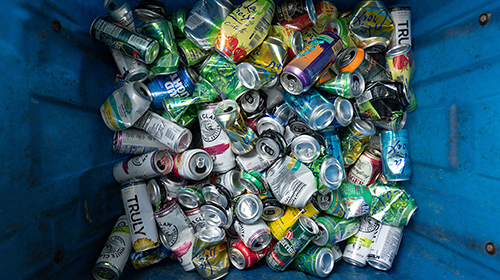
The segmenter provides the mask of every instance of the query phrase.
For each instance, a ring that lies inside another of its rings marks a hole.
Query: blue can
[[[326,148],[325,153],[337,159],[339,162],[342,168],[343,174],[343,178],[347,178],[346,177],[344,162],[342,154],[342,149],[339,135],[333,126],[329,126],[327,129],[321,130],[317,132],[323,137],[325,145]]]
[[[334,105],[335,111],[335,117],[330,126],[335,128],[347,126],[351,123],[354,115],[354,111],[353,106],[350,101],[344,98],[338,96],[334,96],[326,99]]]
[[[381,132],[382,152],[382,170],[383,174],[388,181],[400,181],[409,180],[412,173],[412,166],[410,158],[410,151],[408,133],[406,129],[403,129],[399,131],[385,131]]]
[[[151,104],[151,108],[156,110],[163,109],[163,101],[165,97],[184,97],[192,95],[195,89],[195,85],[198,81],[199,77],[192,69],[181,64],[179,64],[176,72],[165,75],[161,75],[146,85],[150,91],[154,101]]]
[[[295,114],[299,116],[312,130],[320,130],[325,128],[331,124],[335,117],[335,109],[332,103],[326,100],[320,93],[313,89],[299,95],[293,95],[288,92],[284,94],[285,103],[294,110]]]
[[[144,269],[142,268],[148,267],[157,263],[167,258],[173,253],[170,249],[165,246],[165,244],[168,244],[166,239],[166,235],[160,232],[160,241],[161,241],[159,246],[155,248],[143,251],[137,252],[132,252],[129,257],[129,264],[137,270]]]

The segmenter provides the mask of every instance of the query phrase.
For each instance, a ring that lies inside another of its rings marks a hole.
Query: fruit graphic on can
[[[268,32],[271,20],[273,16],[275,8],[275,3],[271,0],[246,0],[225,18],[218,35],[215,44],[215,49],[225,57],[236,62],[240,60],[255,48],[261,44]]]

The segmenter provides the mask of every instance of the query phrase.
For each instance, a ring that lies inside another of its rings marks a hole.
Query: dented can
[[[273,238],[267,225],[263,220],[259,219],[253,224],[247,224],[237,220],[234,221],[235,228],[244,244],[253,251],[257,252],[263,250],[270,243]]]
[[[263,221],[270,222],[275,221],[282,217],[285,213],[285,206],[279,202],[276,198],[272,197],[267,197],[262,199],[263,207],[263,211],[261,217]]]
[[[206,227],[195,234],[193,249],[193,262],[198,273],[203,279],[212,280],[220,279],[228,274],[229,267],[228,246],[225,235],[225,231],[223,229],[216,227]]]
[[[239,195],[244,191],[244,187],[239,183],[240,174],[238,170],[233,169],[223,174],[218,175],[215,179],[214,183],[219,184],[226,188],[231,194],[232,198]]]
[[[243,155],[238,155],[236,158],[236,162],[239,168],[244,171],[248,172],[252,170],[254,170],[259,171],[264,170],[271,166],[273,162],[264,158],[260,156],[256,149],[252,149],[251,151]]]
[[[270,229],[270,230],[274,237],[278,240],[282,239],[284,235],[290,227],[292,227],[295,222],[299,219],[299,217],[304,215],[315,220],[319,214],[319,209],[317,209],[309,202],[304,208],[300,208],[292,207],[288,206],[285,210],[284,214],[276,220],[267,223]]]
[[[287,65],[285,67],[280,77],[281,84],[290,94],[298,95],[310,89],[320,78],[327,69],[333,64],[337,57],[344,49],[343,44],[339,36],[330,31],[324,31],[318,36]]]
[[[292,108],[297,116],[313,130],[320,130],[325,128],[332,123],[335,117],[335,107],[328,101],[320,93],[313,89],[306,93],[298,95],[294,95],[287,91],[284,95],[284,99],[287,105]]]
[[[296,29],[288,27],[276,25],[271,25],[269,31],[268,36],[272,36],[277,38],[284,42],[287,47],[289,48],[288,55],[289,58],[293,58],[303,50],[304,46],[303,38],[301,32]],[[290,50],[291,52],[293,55],[290,54]],[[278,10],[279,8],[281,6],[278,6]]]
[[[312,245],[305,249],[302,253],[298,254],[290,266],[292,268],[306,273],[312,275],[323,278],[327,276],[332,272],[334,265],[335,259],[332,250],[329,248],[316,246]]]
[[[370,56],[366,51],[361,48],[349,47],[340,56],[336,62],[341,72],[349,72],[358,71],[363,77],[365,82],[372,81],[388,81],[392,80],[391,74],[381,65]]]
[[[106,242],[106,243],[97,260],[92,271],[93,277],[97,280],[116,279],[120,278],[132,249],[131,237],[126,215],[122,215],[118,219],[114,226],[112,231]]]
[[[137,155],[146,153],[158,150],[164,150],[169,148],[157,140],[147,132],[132,128],[122,130],[114,133],[113,142],[113,153],[137,154]]]
[[[161,231],[159,232],[160,240],[160,244],[158,247],[144,251],[138,252],[133,252],[129,257],[129,263],[134,269],[139,270],[151,266],[165,259],[172,254],[172,251],[168,248],[166,246],[168,243],[166,239],[166,235]]]
[[[316,25],[317,19],[316,11],[312,0],[289,0],[278,5],[276,9],[276,17],[278,24],[291,28],[295,29],[300,30]]]
[[[100,107],[100,112],[106,126],[113,131],[119,131],[131,127],[148,109],[152,101],[152,96],[148,88],[142,83],[136,82],[134,83],[129,83],[122,87],[114,91]]]
[[[125,82],[142,82],[147,79],[149,74],[149,70],[144,63],[141,62],[132,57],[128,56],[117,50],[110,48],[113,58]]]
[[[265,256],[272,248],[276,243],[274,239],[263,249],[259,251],[254,251],[247,247],[243,241],[239,236],[238,238],[230,242],[230,247],[228,252],[229,254],[229,258],[234,267],[240,270],[244,270],[251,267],[260,260],[265,257]]]
[[[166,150],[160,150],[151,152],[138,156],[126,161],[118,162],[113,169],[113,176],[117,182],[122,183],[135,179],[148,179],[159,176],[165,175],[171,171],[173,167],[173,161],[171,156]]]
[[[284,156],[287,150],[287,145],[286,141],[283,136],[274,130],[268,129],[262,133],[257,141],[256,145],[256,149],[259,155],[271,161],[275,161],[279,158]]]
[[[259,197],[254,194],[248,193],[239,196],[235,198],[236,202],[234,206],[234,211],[236,212],[236,216],[238,220],[245,224],[252,224],[257,222],[260,218],[263,212],[263,204]]]
[[[158,231],[154,217],[153,211],[146,183],[141,181],[134,182],[122,185],[121,192],[122,199],[130,230],[130,234],[132,241],[132,245],[135,252],[139,252],[159,246],[159,238]]]

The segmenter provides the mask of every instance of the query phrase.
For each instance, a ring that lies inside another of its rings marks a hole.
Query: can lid
[[[411,51],[411,45],[407,44],[401,44],[395,46],[386,52],[385,57],[388,58],[389,58],[403,54],[408,52]]]
[[[197,179],[200,180],[208,176],[211,172],[213,168],[213,161],[209,154],[204,150],[200,149],[194,149],[189,151],[197,151],[195,152],[194,152],[189,160],[189,168],[190,172],[192,172]]]
[[[255,90],[251,90],[247,92],[240,99],[240,103],[242,110],[243,110],[248,113],[252,113],[258,110],[259,105],[261,100],[261,96],[259,91]]]
[[[109,16],[115,21],[118,21],[124,17],[129,13],[132,11],[130,3],[128,0],[105,0],[103,4],[104,9]]]
[[[291,48],[292,50],[295,55],[299,54],[304,48],[304,42],[302,33],[298,31],[294,31],[292,37]]]
[[[261,88],[261,83],[259,79],[259,76],[256,69],[255,68],[252,64],[245,62],[243,62],[237,65],[237,75],[240,82],[246,87],[250,89],[257,89]]]
[[[362,47],[366,53],[381,53],[385,51],[390,42],[391,41],[386,38],[382,37],[381,37],[374,36],[367,38],[363,41],[361,41],[358,45]]]
[[[262,202],[258,196],[254,194],[243,194],[237,202],[235,207],[236,209],[236,215],[238,219],[242,222],[246,224],[252,224],[258,221],[262,214],[263,210],[263,206]]]
[[[171,172],[173,168],[173,161],[172,157],[167,151],[163,150],[160,150],[155,153],[153,160],[155,165],[156,170],[159,174],[164,175]]]
[[[229,250],[229,258],[231,262],[237,269],[242,270],[244,269],[246,265],[246,261],[244,256],[242,252],[237,248],[233,247],[232,246]]]
[[[271,241],[273,237],[272,236],[269,232],[268,228],[267,231],[261,231],[257,233],[257,236],[251,236],[253,237],[251,243],[250,249],[253,251],[260,251],[267,247]],[[262,221],[263,225],[267,227],[266,223]]]
[[[121,270],[113,264],[114,263],[103,261],[105,262],[100,262],[95,265],[92,272],[94,278],[98,280],[116,280],[120,278],[121,274]]]
[[[196,236],[201,240],[205,242],[212,243],[216,243],[222,241],[225,237],[225,232],[222,228],[213,226],[209,226],[211,227],[205,227],[196,233]]]
[[[280,76],[280,80],[281,84],[285,90],[289,93],[294,95],[298,95],[302,93],[304,90],[302,83],[298,77],[293,73],[289,72],[283,72]]]
[[[200,207],[200,210],[201,214],[209,226],[221,227],[225,227],[228,223],[228,217],[227,213],[221,206],[208,202],[208,203]]]
[[[291,108],[285,103],[284,103],[278,107],[274,113],[274,115],[284,123],[286,124],[292,116],[296,115],[295,114],[292,108]]]
[[[329,209],[333,202],[333,192],[331,191],[329,191],[325,193],[319,193],[318,191],[316,199],[317,205],[320,209],[321,210],[325,211],[328,209]]]
[[[263,206],[263,212],[261,216],[262,220],[266,221],[267,222],[275,221],[282,217],[285,213],[284,209],[284,205],[281,204],[278,200],[278,199],[270,197],[267,197],[262,200]]]
[[[167,235],[161,230],[158,231],[160,241],[163,246],[165,246],[165,247],[170,249],[168,245],[169,241],[168,243]]]
[[[353,117],[354,111],[352,104],[346,99],[339,97],[337,97],[335,101],[334,107],[336,112],[335,117],[337,121],[340,125],[345,126],[349,125]]]
[[[281,135],[284,135],[284,125],[278,121],[277,116],[276,119],[270,116],[263,116],[257,121],[256,125],[258,134],[260,135],[265,131],[269,129],[275,131]]]
[[[136,83],[131,83],[133,84],[133,88],[135,92],[136,93],[143,99],[147,101],[152,102],[153,100],[153,98],[149,89],[146,85],[141,82],[134,82]]]
[[[279,144],[274,141],[273,139],[266,137],[260,137],[257,141],[256,145],[256,149],[260,156],[272,161],[278,158],[282,153],[280,152],[280,148]]]
[[[373,123],[362,120],[358,118],[355,118],[351,123],[352,127],[360,133],[366,136],[370,136],[374,135],[376,131],[374,126]]]
[[[337,159],[333,157],[329,157],[321,164],[320,175],[320,180],[323,185],[329,189],[334,190],[338,188],[344,178],[344,173],[341,165]]]
[[[350,91],[352,95],[354,98],[358,97],[362,95],[365,89],[365,82],[364,77],[359,73],[360,72],[356,70],[350,73]]]
[[[324,247],[326,248],[321,248],[317,256],[316,261],[315,267],[319,277],[325,277],[329,275],[333,269],[335,260],[335,258],[331,249]]]
[[[364,58],[364,51],[361,49],[356,48],[355,46],[350,46],[352,47],[349,47],[342,53],[338,59],[339,63],[339,67],[341,68],[342,72],[352,72],[357,69],[359,65],[360,65]],[[358,51],[361,51],[360,55],[358,55]]]
[[[316,25],[317,21],[317,17],[315,7],[313,1],[314,0],[306,0],[305,3],[306,4],[305,7],[313,25]]]
[[[309,163],[315,160],[320,157],[321,148],[319,142],[313,137],[309,135],[301,135],[292,140],[291,147],[292,152],[301,162],[305,163]]]
[[[319,229],[317,225],[312,219],[304,215],[299,217],[299,221],[303,228],[310,234],[316,235],[319,231]]]
[[[192,187],[188,187],[186,188],[182,188],[178,193],[178,202],[184,207],[190,209],[196,208],[201,206],[203,203],[202,195],[200,194],[198,190]]]
[[[338,35],[340,35],[341,28],[337,20],[333,19],[326,22],[323,28],[323,32],[325,30],[329,30]]]
[[[155,179],[154,178],[150,180],[149,179],[148,184],[147,184],[151,202],[153,206],[154,206],[158,205],[160,198],[161,194],[160,191],[160,187]]]
[[[226,209],[230,206],[231,197],[228,191],[223,187],[210,184],[206,184],[201,190],[204,198],[206,202],[210,202],[221,206]]]
[[[328,243],[329,239],[329,233],[325,225],[317,221],[314,222],[317,224],[319,231],[318,235],[314,238],[312,242],[316,245],[319,246],[324,246]]]
[[[239,106],[237,102],[233,100],[227,99],[218,103],[218,105],[214,108],[213,113],[216,117],[231,114],[239,114]]]
[[[335,109],[334,105],[329,102],[325,102],[317,106],[316,106],[312,112],[308,125],[314,130],[320,130],[325,128],[331,124],[334,119],[336,115]]]

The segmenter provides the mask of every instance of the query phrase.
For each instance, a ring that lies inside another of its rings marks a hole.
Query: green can
[[[399,182],[389,182],[385,183],[377,179],[377,182],[369,187],[370,192],[372,196],[372,206],[369,215],[384,224],[385,224],[397,227],[403,226],[407,226],[410,219],[418,207],[418,206],[414,198],[401,186]]]
[[[331,249],[327,247],[321,247],[313,245],[314,246],[309,246],[301,253],[295,259],[290,266],[293,269],[301,271],[306,273],[312,275],[323,278],[329,275],[332,271],[334,266],[335,258],[333,253]]]
[[[212,50],[208,51],[201,49],[197,46],[189,39],[186,38],[178,43],[178,51],[181,60],[185,65],[192,66],[200,62],[201,62],[213,52]]]
[[[270,268],[276,271],[281,272],[285,270],[292,262],[316,236],[319,232],[319,229],[316,223],[310,218],[306,216],[300,216],[298,220],[294,224],[271,250],[266,257],[266,261]]]
[[[269,188],[263,177],[259,172],[252,170],[248,172],[242,171],[241,170],[239,181],[241,185],[245,187],[245,189],[251,193],[255,194],[259,196],[266,196],[269,192]]]
[[[175,72],[177,69],[179,57],[176,44],[172,26],[171,22],[161,19],[163,20],[156,20],[150,21],[143,26],[141,30],[142,34],[154,39],[158,41],[162,48],[160,49],[158,57],[155,62],[151,65],[150,69],[153,73],[158,74],[166,74]]]
[[[172,118],[168,112],[164,110],[161,116],[172,122],[176,123],[181,126],[187,128],[191,127],[192,125],[196,123],[198,115],[198,104],[194,104],[190,106],[189,106],[185,113],[177,117],[176,119]]]
[[[221,99],[228,99],[236,101],[246,92],[249,90],[239,80],[237,74],[237,67],[235,63],[226,59],[219,53],[215,52],[206,59],[200,68],[200,75],[207,80],[222,93]]]
[[[367,214],[370,212],[372,200],[371,194],[367,186],[357,185],[351,182],[343,181],[339,189],[339,192],[341,197],[342,203],[345,206],[346,218],[359,217]]]
[[[362,75],[357,71],[351,72],[343,72],[320,84],[317,84],[315,87],[323,92],[325,92],[346,98],[353,98],[361,96],[363,94],[365,86],[365,81]]]
[[[159,43],[154,39],[139,35],[116,25],[106,20],[106,18],[98,17],[93,22],[90,29],[90,34],[91,38],[98,40],[113,48],[133,57],[138,60],[147,64],[153,63],[159,54]]]
[[[315,220],[319,228],[320,232],[317,237],[313,241],[313,243],[319,246],[332,245],[347,239],[353,235],[359,230],[360,224],[359,220],[357,217],[349,219],[345,219],[332,216],[328,215],[323,215]]]
[[[335,190],[331,192],[331,197],[327,197],[330,199],[330,205],[325,211],[327,214],[341,218],[344,218],[346,213],[345,212],[345,208],[343,204],[342,203],[340,195],[338,190]]]
[[[173,25],[174,30],[176,37],[187,37],[185,36],[185,32],[184,30],[187,18],[189,14],[190,9],[185,8],[181,8],[173,13],[171,16],[171,18]]]

